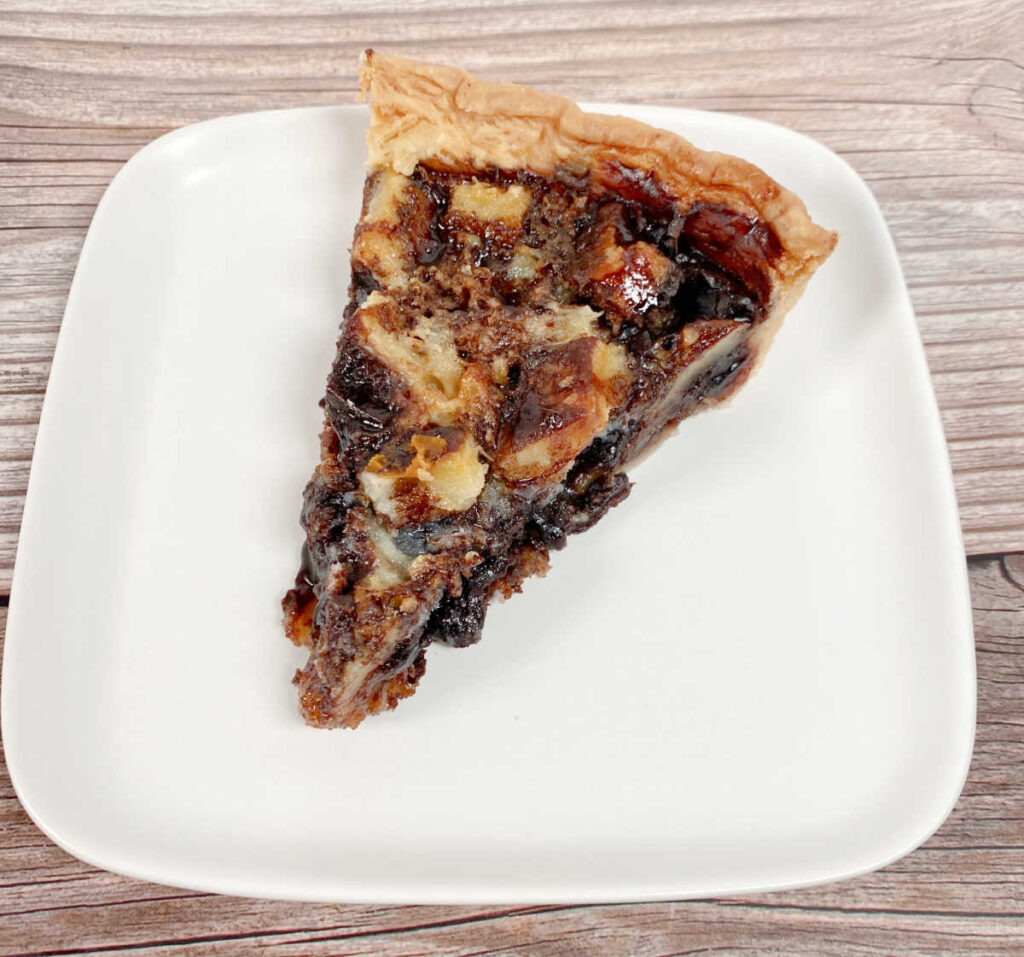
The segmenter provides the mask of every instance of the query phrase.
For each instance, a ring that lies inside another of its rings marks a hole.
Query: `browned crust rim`
[[[758,168],[734,156],[700,150],[680,136],[624,117],[584,112],[571,100],[515,84],[484,81],[454,67],[388,56],[367,49],[361,60],[361,90],[369,96],[372,116],[367,138],[370,167],[388,166],[408,175],[420,161],[473,165],[479,168],[525,169],[549,175],[560,162],[583,159],[597,171],[612,164],[656,172],[660,186],[686,206],[698,198],[706,202],[718,202],[770,224],[784,249],[774,267],[778,280],[802,283],[836,246],[837,234],[813,224],[802,201]]]

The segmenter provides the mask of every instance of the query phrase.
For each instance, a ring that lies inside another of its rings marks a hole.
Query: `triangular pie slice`
[[[679,137],[628,119],[583,113],[572,102],[523,87],[482,81],[456,69],[369,53],[362,60],[362,85],[370,100],[369,161],[361,218],[353,242],[351,295],[326,391],[320,462],[306,490],[302,517],[307,542],[297,583],[284,600],[286,632],[310,653],[296,677],[302,714],[311,726],[353,727],[412,693],[424,672],[426,647],[435,640],[462,647],[479,639],[489,601],[516,593],[525,578],[547,571],[549,550],[562,548],[568,535],[586,530],[629,494],[628,466],[653,448],[684,417],[729,398],[756,370],[787,312],[836,242],[836,236],[811,222],[801,201],[758,169],[735,157],[700,151]]]

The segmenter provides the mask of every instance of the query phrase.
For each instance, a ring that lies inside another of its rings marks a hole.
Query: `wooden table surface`
[[[974,602],[979,673],[979,734],[970,777],[952,817],[920,850],[872,875],[827,887],[717,901],[575,907],[385,907],[314,905],[235,899],[156,886],[97,871],[57,849],[28,821],[0,761],[0,954],[65,954],[103,951],[318,954],[895,954],[1024,953],[1024,554],[1024,502],[1024,4],[1019,0],[892,2],[540,2],[536,0],[413,0],[366,3],[265,0],[8,0],[0,9],[0,603],[6,604],[36,426],[71,276],[96,203],[122,163],[148,141],[184,123],[249,110],[347,102],[354,96],[357,54],[365,47],[454,62],[489,77],[522,81],[581,99],[652,102],[737,112],[781,123],[817,138],[844,156],[870,184],[892,229],[909,285],[944,421],[957,486]]]

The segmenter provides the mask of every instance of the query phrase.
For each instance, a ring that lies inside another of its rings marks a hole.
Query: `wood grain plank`
[[[14,563],[16,558],[18,534],[14,532],[0,530],[0,589],[4,593],[9,595],[12,580]]]
[[[146,884],[92,869],[60,851],[35,829],[12,794],[4,767],[0,772],[0,954],[85,953],[100,947],[127,948],[137,954],[162,953],[169,947],[206,954],[266,952],[271,954],[402,955],[441,953],[484,954],[758,953],[775,954],[1016,954],[1024,950],[1024,765],[1019,759],[1024,740],[1024,555],[971,563],[970,574],[978,653],[979,707],[975,757],[964,792],[950,818],[921,849],[874,874],[818,888],[703,902],[581,907],[519,908],[337,906],[226,898]]]

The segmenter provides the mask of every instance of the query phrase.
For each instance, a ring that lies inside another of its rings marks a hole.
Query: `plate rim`
[[[789,882],[769,882],[688,892],[660,885],[643,888],[635,881],[628,896],[609,889],[607,880],[597,882],[606,889],[597,891],[581,882],[564,889],[547,888],[541,883],[517,886],[509,881],[496,886],[413,884],[406,888],[396,881],[383,888],[353,880],[330,880],[332,891],[326,895],[299,881],[262,889],[246,879],[204,881],[198,874],[173,874],[141,862],[95,853],[89,843],[39,814],[31,795],[33,782],[24,780],[14,747],[14,761],[9,747],[10,699],[7,679],[0,683],[0,736],[4,740],[7,769],[16,795],[34,824],[59,847],[90,865],[135,879],[207,892],[281,900],[392,904],[605,903],[732,896],[819,886],[871,873],[914,851],[941,827],[957,803],[969,773],[976,730],[977,690],[974,631],[967,564],[949,455],[938,406],[909,292],[892,236],[876,198],[857,171],[842,157],[810,136],[774,123],[737,114],[657,104],[600,102],[582,104],[586,109],[644,118],[668,111],[679,117],[681,124],[688,117],[725,128],[737,123],[802,141],[806,148],[823,152],[843,167],[882,226],[888,246],[885,254],[897,265],[906,321],[900,324],[914,339],[911,357],[927,388],[919,399],[927,405],[930,442],[939,441],[945,466],[941,479],[947,501],[952,503],[951,520],[964,562],[958,581],[958,602],[962,614],[970,668],[961,685],[968,695],[969,732],[959,759],[960,773],[939,815],[887,856],[875,862]],[[175,129],[146,144],[126,161],[106,188],[93,214],[69,290],[41,412],[12,576],[2,668],[6,678],[13,647],[20,647],[18,604],[20,561],[25,540],[31,541],[38,509],[33,492],[38,448],[51,442],[50,385],[67,363],[65,329],[79,312],[77,291],[88,268],[100,229],[109,210],[147,163],[159,161],[192,138],[233,125],[269,123],[298,113],[367,113],[365,105],[343,104],[257,111],[213,118]]]

